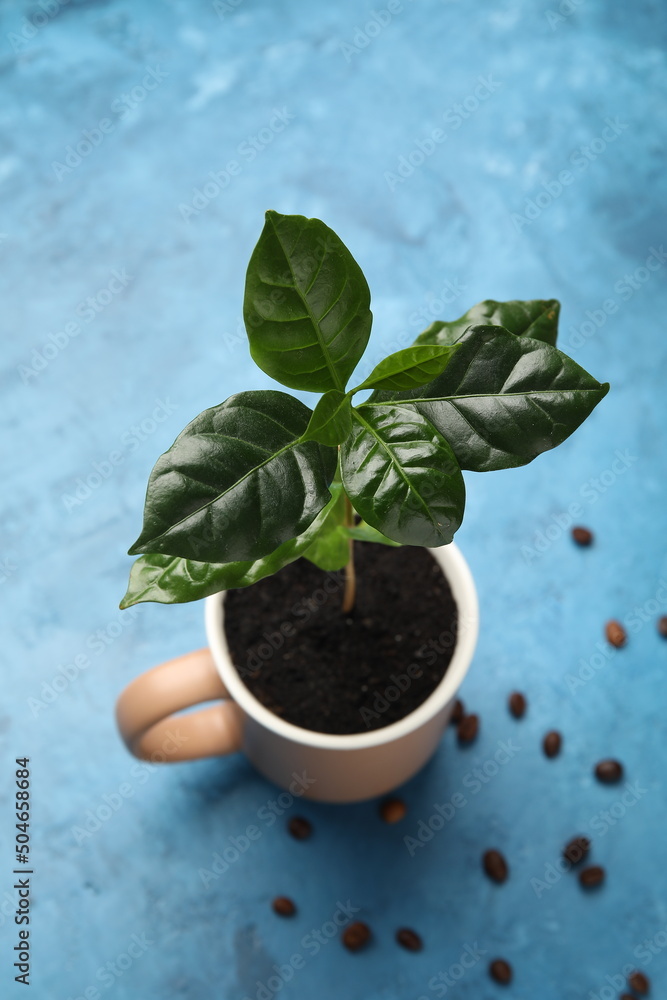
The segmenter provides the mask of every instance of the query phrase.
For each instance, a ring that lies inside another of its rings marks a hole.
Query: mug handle
[[[116,707],[116,718],[121,735],[131,753],[141,759],[164,762],[176,762],[234,753],[242,748],[242,717],[238,706],[232,701],[220,677],[209,649],[205,648],[170,660],[148,671],[131,682],[119,696]],[[212,699],[224,699],[221,703],[184,715],[174,715],[184,709]]]

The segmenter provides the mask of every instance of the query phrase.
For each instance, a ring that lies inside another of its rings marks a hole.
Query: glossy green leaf
[[[390,355],[378,364],[367,378],[355,391],[370,389],[398,390],[416,388],[429,382],[444,370],[457,349],[457,345],[451,346],[429,345],[424,344],[407,348]]]
[[[269,211],[265,225],[248,267],[244,303],[244,316],[252,357],[262,370],[288,387],[319,392],[344,388],[365,349],[371,330],[370,291],[361,269],[337,235],[319,220]]]
[[[320,533],[311,546],[302,554],[305,558],[326,572],[333,572],[341,569],[347,565],[350,557],[350,542],[343,526],[338,526],[330,532]]]
[[[519,336],[526,336],[552,345],[556,344],[560,303],[556,300],[537,300],[498,302],[494,300],[486,300],[473,307],[458,320],[448,322],[438,321],[432,324],[416,339],[415,344],[454,344],[470,325],[498,325]]]
[[[389,402],[409,403],[433,424],[450,443],[462,469],[486,471],[523,465],[565,440],[583,421],[606,394],[610,386],[598,382],[567,356],[548,344],[526,337],[518,337],[497,326],[477,326],[469,329],[460,340],[460,348],[442,375],[425,387],[406,393],[376,393],[366,406],[383,408]]]
[[[332,495],[328,504],[302,534],[285,542],[263,559],[224,563],[206,563],[155,553],[140,556],[132,565],[128,589],[119,607],[126,608],[141,602],[154,602],[168,604],[183,603],[201,599],[224,590],[246,587],[276,572],[286,565],[305,555],[320,532],[328,533],[339,525],[341,516],[342,486],[335,483],[331,488]]]
[[[324,571],[331,572],[340,570],[348,563],[350,555],[349,539],[345,531],[344,525],[346,517],[346,500],[341,481],[337,481],[332,488],[332,493],[336,490],[336,503],[330,514],[320,529],[315,535],[310,546],[302,552],[304,557]]]
[[[314,410],[303,438],[304,441],[313,440],[328,446],[336,446],[343,442],[352,430],[352,410],[349,396],[340,390],[331,390],[322,396]]]
[[[156,552],[207,562],[225,562],[260,559],[307,528],[330,499],[328,487],[336,470],[337,450],[300,440],[312,414],[309,408],[286,393],[268,390],[239,393],[218,406],[204,411],[189,424],[155,466],[149,480],[142,533],[129,554]]]
[[[382,544],[392,547],[400,547],[400,543],[389,538],[362,520],[359,524],[351,527],[347,526],[342,529],[348,537],[358,541]]]
[[[451,448],[439,432],[412,406],[393,405],[373,406],[362,404],[353,414],[353,433],[341,448],[341,468],[344,487],[355,508],[368,523],[389,538],[400,543],[435,547],[450,542],[462,519],[465,499],[465,490],[462,475]]]
[[[340,524],[329,531],[319,533],[314,543],[303,555],[320,568],[326,571],[331,572],[339,570],[346,566],[350,557],[350,540],[385,545],[391,547],[401,547],[401,543],[392,540],[370,525],[362,521],[357,525],[351,527],[344,524]]]

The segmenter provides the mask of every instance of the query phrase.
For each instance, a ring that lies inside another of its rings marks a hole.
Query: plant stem
[[[354,541],[351,537],[349,540],[349,558],[345,568],[345,583],[342,607],[342,614],[348,614],[353,610],[355,602],[356,592],[356,577],[354,561]],[[349,528],[354,526],[354,510],[348,496],[345,497],[346,515],[346,524]]]

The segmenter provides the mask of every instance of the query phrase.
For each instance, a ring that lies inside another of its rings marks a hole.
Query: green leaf
[[[355,391],[374,389],[398,390],[416,388],[429,382],[444,370],[458,346],[420,345],[407,348],[390,355],[377,365],[368,377]]]
[[[313,544],[303,555],[320,568],[326,571],[331,572],[339,570],[346,566],[350,558],[350,540],[381,544],[392,547],[400,547],[400,543],[392,540],[362,520],[358,525],[351,527],[342,523],[320,532]]]
[[[303,553],[305,558],[326,572],[333,572],[341,569],[348,564],[350,556],[350,542],[343,526],[339,526],[324,534],[320,533],[308,550]]]
[[[121,608],[148,601],[166,604],[184,603],[201,599],[224,590],[246,587],[272,574],[305,554],[321,531],[327,532],[329,523],[335,528],[339,522],[341,501],[343,497],[342,485],[336,483],[331,489],[332,495],[327,505],[301,535],[287,541],[262,559],[224,563],[207,563],[156,553],[143,554],[132,565],[127,593],[120,604]]]
[[[244,304],[244,316],[252,357],[262,370],[283,384],[294,389],[325,392],[331,389],[343,389],[365,349],[371,330],[370,291],[361,269],[338,236],[321,221],[294,215],[282,215],[272,211],[266,213],[266,223],[248,266]]]
[[[338,451],[300,440],[312,414],[309,408],[286,393],[268,390],[236,394],[220,405],[204,411],[189,424],[155,466],[149,480],[142,533],[129,554],[158,552],[206,562],[225,562],[260,559],[307,528],[330,499],[328,487],[335,473]]]
[[[333,572],[341,569],[348,563],[350,556],[350,545],[348,536],[345,532],[346,504],[342,483],[336,482],[335,486],[337,499],[335,506],[328,517],[314,537],[310,546],[302,553],[304,557],[324,571]]]
[[[416,339],[415,344],[438,344],[445,345],[454,344],[470,325],[496,325],[501,326],[518,336],[526,336],[555,346],[556,342],[560,304],[557,300],[538,300],[499,302],[492,300],[486,300],[474,306],[458,320],[448,322],[438,321],[432,324]]]
[[[435,547],[450,542],[462,519],[465,500],[465,490],[462,475],[451,448],[445,439],[414,407],[398,405],[362,405],[353,411],[353,433],[341,448],[341,466],[344,487],[355,508],[367,522],[389,538],[400,543]]]
[[[330,446],[336,446],[344,441],[351,431],[352,425],[352,410],[349,396],[340,390],[330,390],[321,397],[316,406],[302,440],[315,440],[322,444]]]
[[[348,537],[358,541],[382,544],[392,547],[400,547],[401,544],[389,538],[362,520],[360,523],[352,527],[347,526],[343,529]]]
[[[565,440],[583,421],[606,394],[610,386],[598,382],[567,356],[548,344],[523,336],[518,337],[497,326],[477,326],[469,329],[459,341],[460,348],[442,375],[425,387],[406,393],[377,393],[364,406],[384,408],[388,402],[401,401],[401,405],[409,404],[430,421],[450,443],[461,467],[475,471],[487,471],[523,465]]]

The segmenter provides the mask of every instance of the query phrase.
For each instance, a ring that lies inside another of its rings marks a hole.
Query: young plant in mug
[[[270,212],[246,273],[244,315],[251,355],[261,369],[288,388],[322,394],[313,410],[288,393],[274,390],[242,391],[197,416],[158,460],[149,479],[142,532],[129,553],[136,556],[122,608],[144,601],[175,603],[200,599],[222,590],[248,586],[302,556],[329,572],[347,567],[342,610],[353,607],[355,582],[352,554],[354,540],[433,547],[450,543],[464,516],[465,492],[462,470],[489,471],[523,465],[567,439],[609,390],[556,348],[559,305],[555,300],[500,303],[490,300],[477,304],[458,320],[434,322],[410,347],[389,355],[351,389],[347,385],[366,348],[371,329],[370,292],[361,269],[339,238],[322,221]],[[354,396],[368,389],[372,395],[356,406]]]

